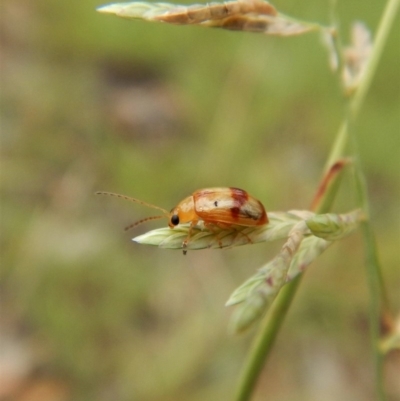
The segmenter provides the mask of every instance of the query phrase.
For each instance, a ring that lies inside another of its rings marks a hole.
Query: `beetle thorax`
[[[193,221],[198,220],[198,218],[195,212],[195,208],[194,203],[193,196],[189,196],[180,202],[176,207],[172,209],[170,217],[170,222],[172,216],[177,215],[179,218],[179,224],[184,223],[192,222]]]

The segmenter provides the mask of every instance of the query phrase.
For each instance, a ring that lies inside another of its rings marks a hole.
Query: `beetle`
[[[108,192],[96,192],[100,194],[115,196],[153,208],[162,211],[163,215],[148,217],[140,220],[125,228],[127,230],[147,221],[167,217],[169,228],[173,228],[181,224],[190,223],[188,235],[182,244],[182,248],[186,247],[190,239],[192,228],[197,225],[199,221],[203,222],[205,227],[212,231],[214,227],[224,229],[235,228],[232,226],[242,226],[246,227],[257,226],[268,224],[269,220],[263,204],[243,190],[235,187],[217,187],[197,190],[180,202],[169,212],[164,209],[132,197]]]

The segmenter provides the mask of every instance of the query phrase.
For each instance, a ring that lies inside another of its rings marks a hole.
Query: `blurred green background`
[[[232,291],[278,251],[280,244],[262,244],[222,251],[214,250],[183,253],[136,245],[129,238],[166,222],[158,221],[125,234],[122,227],[151,214],[152,210],[117,199],[93,196],[98,189],[134,196],[168,209],[195,190],[207,186],[241,186],[263,202],[268,210],[308,209],[344,110],[340,89],[327,64],[327,55],[316,34],[286,39],[200,28],[134,22],[95,13],[101,1],[4,0],[1,4],[1,189],[1,360],[0,401],[138,400],[157,401],[231,400],[241,368],[255,331],[236,337],[226,334],[231,310],[223,306]],[[329,249],[308,271],[258,385],[254,401],[373,400],[373,374],[368,329],[368,299],[361,238],[357,233]],[[399,310],[400,144],[400,26],[398,18],[360,117],[357,132],[369,186],[373,220],[385,279],[394,309]],[[339,3],[339,13],[346,41],[351,20],[363,20],[374,32],[385,3],[356,1]],[[274,3],[282,12],[305,19],[329,23],[329,1],[280,0]],[[392,354],[386,362],[386,384],[392,401],[399,398],[399,355]],[[355,206],[352,177],[347,174],[334,211],[346,212]]]

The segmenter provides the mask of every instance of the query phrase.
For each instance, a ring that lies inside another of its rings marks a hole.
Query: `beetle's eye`
[[[171,218],[171,223],[176,226],[177,225],[179,224],[179,216],[177,215],[173,215]]]

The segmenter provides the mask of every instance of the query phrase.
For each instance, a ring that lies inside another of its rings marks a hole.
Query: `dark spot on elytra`
[[[256,220],[256,221],[260,219],[260,214],[255,212],[252,212],[248,210],[242,210],[242,213],[246,215],[246,217],[250,218],[251,219]]]
[[[214,203],[215,208],[216,207],[218,206],[218,202],[216,200]]]
[[[248,193],[247,192],[243,190],[238,188],[230,187],[231,193],[232,198],[241,205],[245,204],[247,201],[249,197]]]
[[[234,219],[238,219],[240,214],[240,208],[238,207],[233,207],[230,209],[231,215]]]

